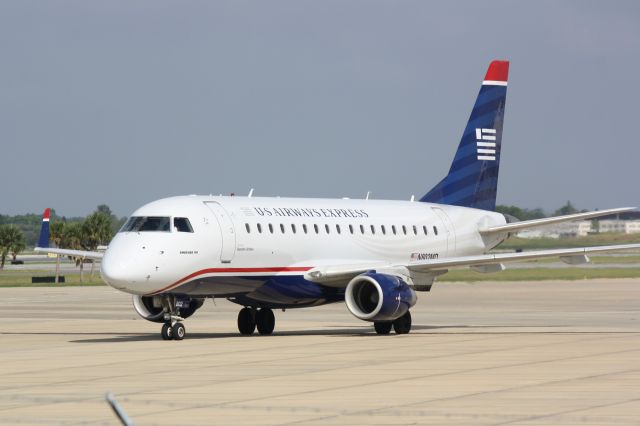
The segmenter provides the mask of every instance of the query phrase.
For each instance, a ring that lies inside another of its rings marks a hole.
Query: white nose
[[[132,273],[132,266],[130,259],[112,249],[107,249],[101,262],[101,275],[104,281],[109,285],[117,289],[126,291],[131,288],[135,278]]]

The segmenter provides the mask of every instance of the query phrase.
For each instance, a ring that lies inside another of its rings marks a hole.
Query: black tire
[[[239,311],[237,323],[239,332],[243,335],[251,335],[255,332],[256,324],[254,313],[252,309],[248,308],[244,308]]]
[[[382,335],[386,335],[390,334],[393,324],[392,322],[374,322],[374,327],[377,334]]]
[[[393,327],[396,334],[407,334],[410,332],[412,323],[411,316],[410,312],[408,310],[403,316],[393,321]]]
[[[183,340],[185,336],[186,332],[185,326],[181,323],[177,323],[172,327],[173,329],[173,333],[172,333],[174,341],[175,340]]]
[[[262,308],[257,312],[256,317],[256,323],[259,334],[264,335],[268,335],[272,334],[275,326],[275,317],[272,310],[268,308]]]
[[[172,324],[166,323],[162,325],[161,334],[163,340],[172,340],[173,338],[173,331],[171,325]]]

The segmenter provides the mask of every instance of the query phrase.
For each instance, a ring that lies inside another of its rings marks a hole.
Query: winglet
[[[50,212],[50,208],[46,208],[43,213],[42,222],[40,233],[37,245],[37,247],[44,248],[49,248],[49,232]]]

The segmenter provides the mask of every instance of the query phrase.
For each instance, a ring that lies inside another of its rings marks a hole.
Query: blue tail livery
[[[42,248],[49,248],[49,230],[50,212],[50,208],[46,208],[43,213],[41,228],[39,237],[37,247]]]
[[[421,201],[455,205],[493,211],[495,210],[504,113],[508,77],[509,61],[496,61],[490,64],[450,169],[448,175],[419,200]]]

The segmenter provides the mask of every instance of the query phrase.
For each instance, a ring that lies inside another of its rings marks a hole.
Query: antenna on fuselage
[[[251,188],[249,192],[247,197],[250,198],[252,197],[254,190],[254,188]]]
[[[415,195],[412,195],[410,199],[411,202],[414,202],[415,200]]]
[[[367,191],[366,198],[364,199],[368,200],[371,193],[371,191]]]

